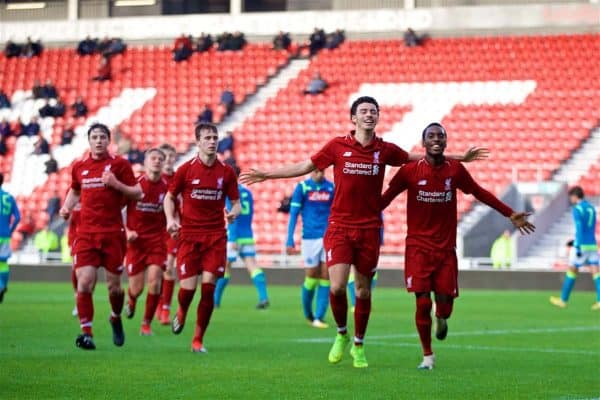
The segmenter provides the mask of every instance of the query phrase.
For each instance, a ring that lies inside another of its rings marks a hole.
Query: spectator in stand
[[[174,49],[172,50],[173,54],[173,59],[175,62],[179,62],[187,60],[193,54],[192,44],[191,40],[187,37],[182,37],[186,40],[181,40],[180,41],[181,37],[176,40]]]
[[[53,108],[48,101],[47,103],[46,101],[45,105],[38,110],[39,116],[43,118],[52,116],[53,114]]]
[[[105,55],[108,51],[111,44],[111,39],[106,36],[98,43],[97,48],[97,52],[103,55]]]
[[[124,53],[126,49],[126,46],[124,42],[121,38],[115,38],[111,39],[110,44],[108,48],[108,55],[110,56]]]
[[[234,148],[234,139],[232,131],[227,131],[222,139],[218,141],[217,148],[217,153],[222,157],[220,157],[223,161],[228,160],[233,160],[233,163],[229,162],[227,164],[236,164],[233,154]]]
[[[408,28],[403,37],[404,42],[407,47],[416,47],[422,45],[423,42],[425,38],[425,35],[419,36],[412,28]]]
[[[52,196],[48,199],[46,211],[48,214],[49,218],[49,222],[52,222],[56,216],[57,216],[61,206],[61,200],[59,194],[57,190],[54,190]]]
[[[0,120],[0,138],[3,140],[13,135],[13,132],[10,124],[6,118],[2,118],[2,120]]]
[[[8,40],[6,44],[4,49],[4,53],[7,58],[16,57],[20,55],[22,50],[22,46],[16,43],[11,40]]]
[[[230,88],[226,88],[223,92],[220,99],[220,105],[224,106],[226,111],[226,115],[230,114],[234,107],[235,101],[234,94],[231,90]]]
[[[223,33],[217,37],[217,42],[218,46],[217,47],[217,51],[223,51],[230,50],[229,46],[232,38],[231,34],[227,32]]]
[[[42,90],[42,96],[43,98],[52,99],[57,99],[58,95],[57,90],[51,79],[47,79],[46,83],[43,87]]]
[[[196,123],[196,124],[203,123],[212,123],[213,121],[213,111],[210,106],[209,104],[205,104],[204,108],[198,116]]]
[[[192,49],[192,41],[191,36],[188,36],[184,34],[183,34],[174,40],[173,51],[174,51],[181,47],[182,45],[187,48]]]
[[[283,31],[279,31],[277,35],[273,40],[273,49],[276,50],[288,50],[291,45],[291,41],[290,34],[288,33],[284,33]]]
[[[49,228],[50,220],[47,225],[41,230],[36,233],[34,241],[34,245],[37,250],[44,255],[50,252],[59,250],[59,239],[57,234]]]
[[[21,131],[19,135],[19,136],[23,136],[24,135],[30,137],[32,137],[38,135],[40,131],[40,126],[38,122],[38,118],[34,116],[27,125],[25,125],[21,122]]]
[[[315,95],[322,93],[328,86],[327,82],[323,79],[318,71],[317,71],[314,76],[312,80],[309,83],[306,90],[302,93],[306,94]]]
[[[111,64],[110,57],[105,55],[103,55],[100,59],[98,68],[98,72],[97,76],[94,77],[93,80],[102,81],[110,80],[111,78]]]
[[[73,128],[73,125],[70,124],[64,129],[61,135],[61,140],[60,145],[66,145],[71,144],[72,141],[75,135],[75,132]]]
[[[38,138],[34,146],[34,149],[32,154],[37,155],[49,154],[50,148],[48,141],[40,134],[39,133]]]
[[[87,36],[84,40],[80,41],[77,47],[77,53],[82,56],[91,55],[95,53],[98,47],[98,41],[97,39],[93,39],[89,36]]]
[[[230,40],[229,49],[229,50],[238,51],[243,49],[247,43],[244,34],[238,31],[236,31],[232,36]]]
[[[71,105],[71,109],[73,110],[73,116],[76,117],[84,117],[87,115],[88,109],[86,104],[81,96],[78,96],[75,102]]]
[[[57,172],[58,170],[58,164],[56,160],[51,155],[49,159],[44,163],[45,167],[45,174],[50,175]]]
[[[43,107],[39,109],[39,115],[42,117],[60,117],[64,116],[65,112],[65,105],[60,100],[54,99],[50,99]]]
[[[144,152],[140,150],[137,146],[138,145],[133,145],[127,153],[127,158],[131,165],[132,164],[139,164],[143,165],[145,156],[144,157]]]
[[[314,55],[323,48],[326,42],[326,38],[325,33],[322,29],[315,28],[313,33],[309,37],[310,44],[309,45],[310,55],[312,56]]]
[[[212,48],[214,42],[211,35],[210,34],[206,35],[205,33],[202,33],[198,39],[196,47],[197,52],[203,52],[207,51]]]
[[[32,88],[32,96],[35,100],[36,99],[44,98],[44,86],[41,85],[40,80],[36,79]]]
[[[0,91],[0,109],[5,108],[9,108],[11,107],[11,103],[10,100],[6,94],[6,93],[1,90]]]
[[[342,29],[337,29],[335,32],[328,34],[326,38],[326,42],[324,47],[328,49],[334,49],[336,48],[345,41],[345,33]]]
[[[8,150],[6,140],[3,136],[1,139],[0,137],[0,156],[4,156],[7,154]]]
[[[32,216],[29,213],[25,215],[24,214],[23,218],[17,228],[17,232],[21,233],[23,238],[22,243],[23,243],[32,236],[35,230],[35,222]]]
[[[27,57],[29,58],[38,56],[42,53],[43,49],[43,47],[40,40],[33,42],[30,37],[28,37],[26,42],[21,51],[21,56]]]

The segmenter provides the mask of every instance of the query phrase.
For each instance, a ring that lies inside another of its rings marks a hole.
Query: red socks
[[[117,293],[113,292],[109,292],[109,299],[111,306],[112,313],[111,318],[119,318],[123,308],[125,295],[123,290],[118,291]]]
[[[417,329],[423,349],[423,354],[426,356],[433,354],[431,347],[431,329],[432,323],[431,316],[432,302],[429,297],[416,297],[416,309],[415,318]]]
[[[329,295],[331,309],[338,328],[338,333],[345,334],[346,332],[348,305],[346,293],[339,295],[334,295],[331,291]],[[366,323],[365,326],[366,329]]]
[[[164,279],[162,283],[160,302],[162,308],[169,310],[172,300],[174,290],[175,280],[170,280]]]
[[[178,294],[178,298],[179,306],[182,311],[184,315],[186,315],[195,293],[195,289],[191,290],[188,290],[180,287]]]
[[[453,308],[453,303],[451,299],[449,304],[448,303],[436,301],[436,317],[444,319],[448,319],[450,316],[452,312]]]
[[[76,300],[79,319],[82,332],[87,334],[92,335],[92,324],[94,312],[92,297],[92,293],[82,292],[77,292],[77,300]]]
[[[144,324],[150,324],[154,315],[158,303],[160,298],[160,294],[154,294],[148,293],[147,295],[144,315],[143,320]]]
[[[354,315],[355,331],[355,337],[354,339],[355,345],[362,345],[365,334],[367,327],[370,315],[371,307],[371,297],[364,299],[356,297],[356,302]]]
[[[209,283],[202,283],[201,288],[201,298],[197,310],[197,320],[194,338],[203,342],[203,337],[209,324],[214,307],[214,298],[215,284]]]

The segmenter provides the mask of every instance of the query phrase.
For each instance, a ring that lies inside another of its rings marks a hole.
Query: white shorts
[[[570,250],[569,259],[569,265],[578,268],[585,265],[589,265],[598,266],[600,261],[599,256],[597,250],[586,251],[582,251],[581,256],[577,257],[576,250],[573,246]]]
[[[227,244],[227,258],[229,262],[233,262],[237,260],[240,256],[243,260],[243,258],[250,257],[255,257],[256,253],[255,244],[249,244],[237,245],[237,249],[233,247],[234,243],[229,241]]]
[[[323,243],[323,238],[319,238],[315,239],[302,239],[301,244],[301,252],[305,268],[313,268],[318,266],[322,261],[323,263],[326,261],[325,257],[325,253]]]

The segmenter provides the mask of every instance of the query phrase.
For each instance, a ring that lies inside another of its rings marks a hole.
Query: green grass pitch
[[[97,350],[88,352],[75,348],[74,340],[78,332],[78,321],[70,315],[74,300],[68,284],[12,283],[0,310],[0,399],[102,398],[111,399],[426,399],[577,399],[600,397],[600,313],[590,311],[593,293],[575,292],[567,310],[554,309],[548,302],[549,292],[485,291],[464,290],[456,303],[448,337],[444,342],[433,341],[438,364],[433,372],[416,370],[421,354],[414,326],[414,299],[402,289],[377,288],[374,293],[373,309],[366,340],[366,352],[370,365],[368,369],[353,369],[349,355],[339,365],[328,365],[327,354],[335,332],[333,328],[322,330],[309,327],[302,318],[299,287],[270,286],[271,308],[265,311],[255,310],[256,296],[253,287],[229,285],[221,309],[215,310],[205,341],[209,354],[194,354],[189,351],[195,316],[196,297],[183,333],[177,337],[166,327],[153,324],[155,336],[142,338],[138,333],[145,295],[141,298],[135,318],[124,322],[127,336],[125,346],[117,349],[111,342],[106,287],[99,284],[94,297],[96,309],[94,325]]]

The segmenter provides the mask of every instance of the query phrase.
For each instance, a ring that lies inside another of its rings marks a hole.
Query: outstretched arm
[[[248,172],[245,172],[240,175],[240,182],[244,184],[252,184],[261,182],[270,179],[274,179],[291,178],[305,175],[313,171],[316,167],[310,159],[296,164],[288,165],[272,171],[261,171],[256,169],[252,169]]]
[[[456,154],[450,154],[445,156],[450,159],[454,159],[463,162],[469,162],[483,160],[488,158],[490,153],[489,149],[485,148],[475,147],[470,147],[464,154],[460,155]],[[409,160],[412,161],[420,160],[424,155],[420,153],[409,153]]]

